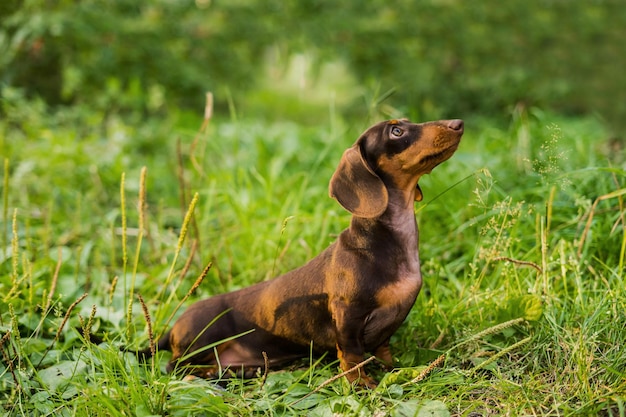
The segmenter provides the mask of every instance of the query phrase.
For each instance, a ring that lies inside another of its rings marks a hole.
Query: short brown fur
[[[463,133],[463,121],[453,120],[415,124],[403,119],[381,122],[371,127],[345,152],[330,182],[330,195],[352,214],[351,224],[326,250],[303,266],[271,280],[197,302],[188,308],[169,331],[159,340],[158,348],[173,351],[168,370],[184,366],[196,375],[204,377],[219,377],[224,369],[243,371],[243,376],[250,377],[265,363],[262,352],[266,352],[270,366],[278,366],[291,360],[308,356],[311,345],[316,352],[335,351],[342,370],[346,371],[364,360],[365,352],[371,352],[389,367],[394,366],[388,340],[405,319],[420,290],[421,278],[418,251],[418,233],[414,213],[413,202],[423,197],[417,181],[454,153]],[[377,383],[361,369],[347,374],[348,380],[373,389]],[[245,333],[246,334],[200,353],[192,353],[206,346]]]

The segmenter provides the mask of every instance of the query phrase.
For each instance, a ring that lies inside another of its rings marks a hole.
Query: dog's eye
[[[403,131],[400,127],[394,126],[393,125],[390,132],[393,137],[398,137],[402,136],[403,132]]]

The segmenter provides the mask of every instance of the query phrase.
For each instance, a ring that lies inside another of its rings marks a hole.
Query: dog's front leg
[[[374,356],[379,360],[380,360],[386,369],[389,370],[393,369],[393,357],[389,345],[389,339],[388,339],[374,351]]]
[[[339,360],[341,369],[346,372],[360,363],[364,361],[364,345],[363,340],[365,317],[362,317],[349,305],[344,302],[335,302],[333,304],[336,338],[337,356]],[[346,377],[350,383],[356,382],[359,385],[372,389],[376,388],[377,382],[366,374],[363,368],[359,368],[346,374]]]

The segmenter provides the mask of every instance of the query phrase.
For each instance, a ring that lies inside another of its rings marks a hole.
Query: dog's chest
[[[379,269],[389,271],[385,279],[386,283],[375,292],[376,303],[380,309],[390,310],[390,315],[394,316],[396,311],[398,315],[407,314],[414,302],[421,287],[422,281],[418,248],[418,230],[413,211],[396,213],[393,217],[390,228],[394,233],[394,248],[393,264],[389,264],[390,259],[380,260]]]
[[[397,279],[384,286],[377,291],[375,296],[378,307],[381,308],[398,309],[403,310],[403,307],[407,309],[407,313],[414,302],[421,287],[422,281],[421,274],[419,270],[419,262],[417,267],[410,270],[402,268]]]
[[[387,339],[398,329],[408,314],[416,299],[421,286],[421,276],[418,271],[416,274],[408,274],[400,276],[397,280],[389,284],[378,290],[375,296],[377,307],[371,311],[366,320],[364,333],[365,343],[368,348],[374,348]]]

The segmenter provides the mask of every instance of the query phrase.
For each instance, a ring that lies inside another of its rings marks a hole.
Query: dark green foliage
[[[166,98],[174,105],[201,107],[204,91],[240,90],[252,85],[265,48],[273,41],[265,16],[271,17],[262,2],[256,9],[242,2],[204,8],[196,7],[193,2],[161,1],[150,2],[97,0],[86,2],[52,2],[40,0],[26,0],[16,9],[3,9],[1,47],[4,53],[2,82],[24,88],[28,93],[43,96],[50,103],[79,102],[105,109],[159,110]]]
[[[396,90],[395,102],[414,111],[428,119],[443,114],[498,114],[518,103],[524,106],[540,105],[572,113],[599,111],[616,123],[626,110],[626,79],[619,63],[624,59],[620,51],[622,29],[626,23],[626,12],[619,1],[579,2],[556,1],[539,3],[516,0],[510,1],[465,2],[461,1],[344,2],[336,6],[331,2],[303,14],[312,29],[308,32],[313,44],[321,48],[331,49],[349,62],[352,69],[363,83],[382,84],[384,90],[391,88]]]
[[[7,3],[0,10],[1,81],[6,85],[19,86],[51,103],[79,102],[110,110],[118,108],[152,112],[174,105],[201,108],[204,91],[214,91],[223,111],[230,96],[245,104],[245,92],[256,85],[263,76],[268,51],[278,51],[284,67],[296,51],[311,54],[318,69],[326,62],[340,60],[347,63],[360,88],[372,92],[396,91],[388,103],[422,120],[475,113],[500,116],[509,113],[514,106],[538,106],[572,114],[598,112],[616,127],[622,127],[626,108],[625,55],[621,52],[623,29],[626,25],[626,9],[620,1],[571,2],[567,1],[528,2],[524,0],[475,2],[426,0],[390,2],[378,0],[366,2],[294,1],[154,1],[150,2],[97,0],[87,2],[28,0]]]
[[[100,113],[74,107],[49,115],[44,104],[15,95],[3,101],[6,118],[0,120],[0,145],[5,162],[0,259],[0,408],[7,415],[248,415],[412,415],[439,416],[499,413],[512,415],[623,414],[625,393],[624,265],[626,261],[626,234],[623,217],[625,171],[619,155],[607,154],[604,126],[596,120],[563,118],[536,110],[516,113],[508,129],[495,128],[492,122],[469,120],[460,148],[452,158],[419,181],[426,199],[416,205],[424,286],[412,311],[391,341],[397,368],[387,373],[371,362],[367,370],[382,383],[376,390],[364,392],[347,385],[344,378],[324,384],[338,372],[334,356],[306,358],[281,371],[246,381],[232,380],[221,388],[211,381],[188,381],[163,371],[168,353],[160,353],[154,363],[139,364],[133,354],[121,354],[118,346],[147,347],[149,334],[137,293],[145,300],[154,335],[162,333],[177,305],[268,279],[301,265],[324,249],[349,222],[349,214],[328,197],[328,181],[342,152],[366,126],[339,118],[310,129],[287,122],[229,121],[217,116],[192,147],[200,121],[184,115],[165,119],[151,118],[137,126],[112,113],[104,122]],[[138,214],[141,166],[147,167],[144,231]],[[191,196],[197,192],[194,227],[183,222]],[[207,262],[214,264],[195,293],[184,299]],[[186,203],[181,202],[180,170],[185,181]],[[584,238],[587,220],[593,211],[594,217]],[[80,334],[96,335],[95,344]]]

